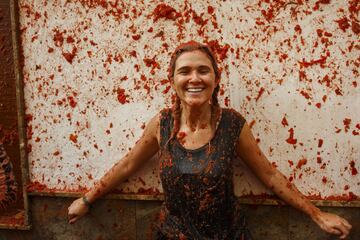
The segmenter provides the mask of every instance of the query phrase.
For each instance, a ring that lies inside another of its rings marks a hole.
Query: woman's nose
[[[195,70],[191,72],[189,81],[194,82],[199,82],[200,80],[200,78],[198,72]]]

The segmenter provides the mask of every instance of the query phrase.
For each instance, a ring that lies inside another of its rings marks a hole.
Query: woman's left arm
[[[288,181],[286,177],[271,164],[258,146],[249,126],[245,123],[239,137],[236,149],[237,153],[258,178],[278,196],[290,205],[304,212],[308,215],[325,231],[332,234],[340,235],[340,239],[345,239],[351,229],[351,225],[344,219],[334,214],[323,212],[311,203],[304,195],[299,192],[297,188]]]

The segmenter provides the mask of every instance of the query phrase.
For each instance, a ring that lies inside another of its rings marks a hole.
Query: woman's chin
[[[205,100],[195,99],[192,99],[184,101],[185,105],[187,105],[189,107],[194,108],[198,108],[202,107],[206,105],[208,105],[209,101],[210,100],[207,100],[203,101]]]

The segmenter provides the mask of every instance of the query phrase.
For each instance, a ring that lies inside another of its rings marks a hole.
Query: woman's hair
[[[198,50],[204,52],[208,57],[212,64],[213,69],[215,74],[215,81],[220,81],[220,73],[215,56],[211,50],[209,46],[199,43],[195,41],[189,41],[177,47],[171,57],[170,63],[168,71],[168,77],[170,81],[173,81],[174,74],[176,62],[181,55],[186,52],[190,52]],[[172,108],[172,115],[174,120],[173,125],[172,131],[168,143],[177,136],[180,126],[180,122],[181,112],[180,99],[177,94]],[[219,120],[220,114],[220,108],[217,97],[220,88],[218,84],[215,88],[212,97],[211,101],[212,107],[212,114],[216,123]]]

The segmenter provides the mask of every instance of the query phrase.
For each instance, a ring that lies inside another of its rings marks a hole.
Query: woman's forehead
[[[196,50],[189,52],[185,52],[180,55],[176,61],[175,68],[178,68],[186,66],[190,66],[205,65],[212,66],[211,60],[210,60],[208,55],[204,52],[200,50]]]

